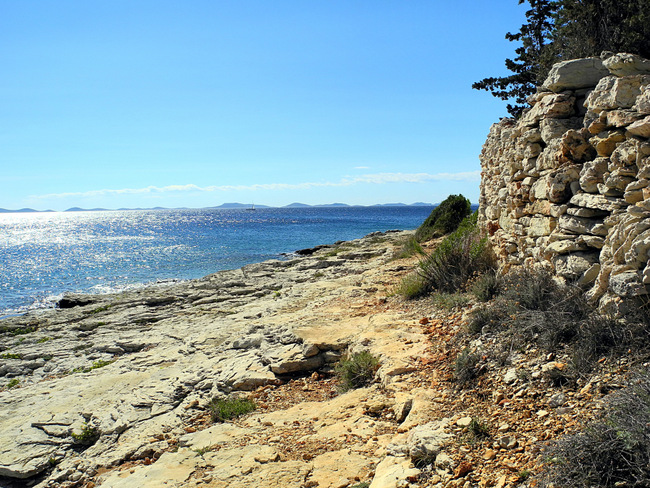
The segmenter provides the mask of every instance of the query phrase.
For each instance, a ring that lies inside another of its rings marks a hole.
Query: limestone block
[[[407,480],[416,476],[420,473],[420,470],[412,467],[409,460],[404,457],[399,457],[387,456],[376,467],[374,477],[369,488],[396,488],[406,486]]]
[[[559,255],[553,260],[556,274],[568,280],[576,280],[582,277],[585,272],[591,268],[594,264],[598,262],[598,253],[576,252],[574,253]]]
[[[637,98],[636,102],[633,107],[633,111],[634,110],[641,114],[645,115],[650,114],[650,84],[642,87],[641,93]]]
[[[607,230],[603,223],[603,221],[599,219],[591,219],[572,216],[565,214],[560,217],[558,221],[558,226],[560,230],[575,234],[589,234],[605,236],[607,235]]]
[[[625,263],[641,268],[647,263],[650,250],[650,230],[646,230],[641,233],[638,228],[631,231],[635,233],[638,233],[631,243],[628,250],[625,253]],[[648,223],[650,227],[650,222],[648,222]]]
[[[638,170],[637,177],[640,179],[650,179],[650,157],[645,158],[641,158],[637,163]]]
[[[548,187],[548,200],[554,203],[564,203],[572,196],[571,187],[571,183],[579,180],[580,172],[580,165],[571,165],[562,167],[550,175]]]
[[[650,154],[650,148],[646,147],[646,145],[637,140],[627,140],[618,145],[611,155],[610,161],[608,167],[610,171],[620,168],[627,167],[631,168],[635,166],[639,158],[642,158]]]
[[[643,295],[647,295],[649,291],[648,287],[643,282],[643,274],[639,271],[632,271],[630,270],[611,276],[609,282],[609,289],[618,296],[625,297],[631,297]]]
[[[626,175],[624,171],[617,169],[606,176],[603,182],[604,186],[612,190],[616,190],[621,194],[623,194],[627,186],[634,181],[634,178]]]
[[[571,129],[580,129],[582,126],[582,119],[578,117],[564,119],[552,118],[544,119],[540,121],[540,132],[542,140],[548,145],[552,140],[560,138],[564,134]]]
[[[618,53],[606,59],[602,62],[603,66],[613,75],[621,77],[626,76],[642,74],[650,74],[650,61],[636,54],[622,53]]]
[[[540,171],[557,168],[561,163],[561,140],[555,139],[551,141],[538,157],[536,163],[536,169]]]
[[[631,108],[635,103],[637,98],[641,93],[641,87],[646,84],[650,83],[650,76],[638,75],[634,76],[627,76],[623,78],[618,78],[614,76],[603,77],[598,83],[595,89],[590,93],[585,102],[585,107],[589,110],[598,113],[604,110],[609,110],[623,108]]]
[[[542,136],[540,130],[536,128],[533,128],[528,130],[522,134],[522,139],[530,143],[538,143],[542,141]]]
[[[603,64],[602,59],[595,57],[564,61],[553,65],[542,87],[557,93],[566,90],[572,90],[582,88],[595,87],[600,79],[609,74],[608,70]]]
[[[585,193],[573,195],[569,203],[576,206],[593,209],[601,210],[610,212],[623,206],[625,206],[619,199],[605,196]]]
[[[644,200],[644,193],[642,189],[634,190],[630,191],[626,190],[623,196],[626,203],[633,205]]]
[[[597,278],[600,271],[601,267],[599,263],[594,263],[591,267],[586,270],[578,280],[576,283],[579,286],[583,288],[593,284]]]
[[[565,204],[561,205],[554,204],[550,206],[550,215],[553,217],[558,218],[566,212],[569,206]]]
[[[627,127],[630,134],[637,136],[646,138],[650,138],[650,116],[648,116],[643,119],[633,123]]]
[[[578,238],[578,242],[592,248],[598,249],[602,249],[604,245],[605,239],[602,237],[585,235]]]
[[[643,271],[643,273],[642,280],[645,285],[650,285],[650,260],[649,260],[648,264]]]
[[[584,246],[582,246],[578,243],[577,239],[566,239],[553,242],[546,247],[545,252],[546,255],[549,256],[572,253],[577,251],[584,250]]]
[[[569,207],[566,213],[570,215],[581,217],[591,218],[596,217],[603,217],[607,216],[610,212],[595,209],[579,207]]]
[[[594,159],[596,151],[589,141],[589,133],[585,128],[578,131],[571,129],[564,134],[561,139],[560,151],[564,161],[568,161],[581,162]]]
[[[566,118],[575,114],[574,104],[576,98],[565,94],[552,94],[545,97],[537,103],[526,113],[522,117],[520,123],[521,127],[529,127],[537,125],[539,121],[545,118]]]
[[[426,424],[417,426],[410,431],[408,438],[409,455],[414,462],[434,459],[451,437],[452,436],[444,431],[445,421],[434,421]]]
[[[617,145],[626,140],[625,133],[621,130],[615,130],[611,131],[604,131],[595,136],[590,139],[590,142],[596,150],[598,156],[603,157],[609,157],[617,147]]]
[[[531,218],[528,226],[527,233],[528,237],[538,237],[550,235],[556,227],[557,223],[556,219],[549,217],[542,217],[540,216]]]
[[[630,110],[612,110],[614,111],[602,112],[606,115],[607,127],[613,127],[620,128],[625,127],[644,117],[636,111]]]

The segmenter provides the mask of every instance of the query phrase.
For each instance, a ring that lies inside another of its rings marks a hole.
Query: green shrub
[[[211,418],[212,422],[222,422],[236,418],[256,410],[256,405],[252,400],[245,398],[240,398],[230,397],[223,399],[212,399],[208,405],[211,413]]]
[[[509,334],[513,344],[534,343],[551,353],[563,347],[570,357],[570,370],[562,371],[549,379],[554,385],[560,385],[572,380],[578,375],[588,373],[602,356],[625,353],[630,348],[638,355],[649,354],[650,344],[650,332],[644,314],[618,319],[601,315],[588,304],[580,288],[558,284],[549,273],[543,270],[520,269],[502,277],[498,290],[499,296],[484,306],[478,307],[471,313],[467,327],[469,333],[479,333],[487,326],[494,328],[500,326]]]
[[[560,439],[546,450],[545,455],[550,460],[543,481],[543,486],[594,486],[603,487],[626,486],[650,486],[650,406],[650,375],[645,372],[636,377],[630,386],[610,396],[603,413],[582,432]]]
[[[18,359],[18,360],[22,359],[22,355],[17,353],[4,353],[0,355],[0,359]]]
[[[14,378],[7,383],[6,387],[7,389],[11,389],[19,385],[20,381],[18,380],[20,379]]]
[[[495,261],[486,237],[481,237],[477,224],[477,212],[472,215],[465,219],[457,229],[443,240],[430,255],[420,262],[419,273],[424,281],[426,291],[436,290],[440,292],[452,293],[463,290],[470,279],[493,268]]]
[[[463,294],[459,293],[437,293],[433,295],[433,304],[437,307],[448,311],[466,306],[469,302],[469,297]]]
[[[491,269],[476,278],[471,284],[470,291],[480,302],[487,302],[500,294],[503,283],[501,276],[495,270]]]
[[[429,291],[425,281],[419,273],[412,273],[405,276],[396,287],[394,291],[396,294],[408,299],[414,299],[426,295]]]
[[[415,236],[410,236],[404,240],[398,252],[395,257],[397,259],[401,259],[406,258],[417,255],[424,255],[425,251],[424,250]]]
[[[74,432],[71,433],[71,436],[75,444],[86,445],[86,446],[94,444],[98,440],[99,436],[99,432],[94,426],[90,426],[88,423],[84,423],[81,433],[78,434]]]
[[[454,379],[462,386],[466,386],[479,375],[479,366],[480,356],[476,352],[472,352],[469,348],[464,348],[457,356],[455,362]]]
[[[366,351],[355,353],[341,360],[335,367],[335,371],[339,380],[339,389],[344,392],[353,389],[359,388],[367,385],[371,383],[380,364],[379,359]]]
[[[421,242],[445,235],[455,230],[465,218],[469,216],[471,212],[471,206],[470,201],[461,195],[451,195],[435,208],[419,228],[416,230],[415,237],[417,241]]]

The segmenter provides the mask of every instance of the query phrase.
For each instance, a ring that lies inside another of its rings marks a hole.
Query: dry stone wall
[[[541,88],[529,98],[530,108],[519,120],[505,119],[492,126],[481,154],[482,175],[479,217],[504,268],[516,265],[543,266],[549,268],[561,279],[584,287],[589,298],[600,303],[602,309],[615,313],[637,300],[650,298],[650,61],[634,55],[608,53],[600,57],[567,61],[555,65]]]

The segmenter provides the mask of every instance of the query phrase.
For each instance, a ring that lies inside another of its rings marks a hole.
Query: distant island
[[[410,204],[400,203],[392,203],[368,205],[351,205],[344,203],[337,203],[312,205],[296,202],[280,207],[275,207],[264,205],[254,204],[246,204],[235,202],[229,202],[217,206],[207,207],[203,207],[203,209],[252,209],[275,208],[288,208],[329,207],[408,207],[422,206],[435,207],[438,203],[434,204],[430,203],[418,202]],[[72,207],[63,211],[65,212],[87,212],[110,211],[166,210],[172,210],[187,209],[187,207],[173,208],[160,207],[146,208],[120,208],[116,209],[98,208],[93,208],[87,209],[79,207]],[[17,210],[13,210],[0,208],[0,213],[46,213],[57,212],[53,210],[38,210],[30,208],[24,208]]]

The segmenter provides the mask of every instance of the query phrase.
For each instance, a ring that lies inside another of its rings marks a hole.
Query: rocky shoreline
[[[166,480],[166,486],[254,486],[253,477],[278,477],[272,486],[301,486],[311,478],[319,482],[310,486],[343,486],[372,471],[378,460],[372,455],[351,454],[351,445],[337,438],[341,432],[358,437],[360,425],[346,426],[346,409],[366,407],[384,411],[372,403],[374,393],[365,390],[336,397],[324,406],[299,407],[300,412],[255,413],[243,426],[219,424],[202,431],[190,421],[204,413],[208,400],[237,391],[250,392],[285,384],[296,378],[325,378],[346,349],[368,349],[382,357],[381,377],[385,386],[396,376],[413,370],[412,361],[423,353],[424,342],[412,337],[402,312],[385,312],[388,288],[380,279],[405,233],[390,232],[330,246],[321,246],[288,261],[269,261],[215,274],[196,280],[112,295],[67,295],[58,309],[2,320],[0,374],[4,381],[0,397],[0,486],[156,486]],[[304,417],[324,419],[312,436],[322,442],[335,439],[339,450],[326,449],[312,460],[285,460],[274,448],[240,440],[261,435],[273,425],[307,421]],[[365,431],[374,435],[381,430],[396,430],[396,415],[403,417],[408,398],[390,403],[396,411],[388,421],[365,416]],[[117,466],[142,462],[130,471],[120,471]],[[329,470],[339,471],[335,481],[327,482]],[[210,447],[223,444],[236,446],[212,451]],[[315,413],[321,407],[328,412]]]

